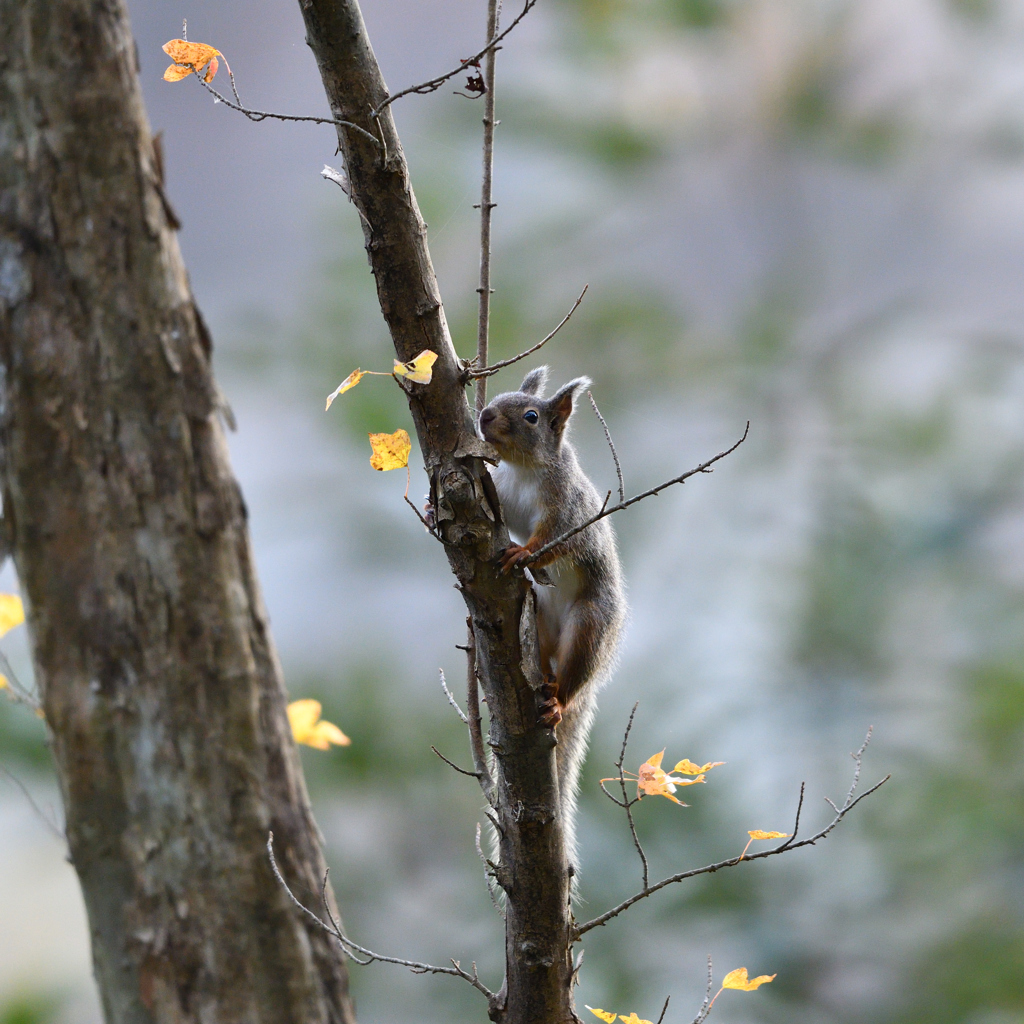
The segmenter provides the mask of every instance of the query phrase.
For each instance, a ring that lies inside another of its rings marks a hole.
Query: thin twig
[[[582,301],[589,287],[587,283],[570,310],[558,325],[540,342],[515,356],[485,367],[467,370],[467,379],[473,379],[492,376],[502,369],[527,357],[537,351],[556,335],[559,331],[569,320]]]
[[[0,650],[0,669],[7,681],[7,686],[3,687],[8,698],[16,703],[20,703],[30,708],[37,716],[42,717],[42,707],[40,699],[21,683],[6,656]]]
[[[797,838],[799,831],[801,813],[804,800],[806,782],[802,782],[801,784],[797,810],[795,818],[794,831],[780,849],[783,849],[791,845]]]
[[[489,333],[490,302],[492,291],[490,283],[492,211],[495,205],[492,201],[492,190],[495,118],[495,72],[496,50],[492,47],[485,53],[483,74],[485,97],[485,108],[483,122],[481,197],[480,206],[480,262],[478,296],[478,329],[476,365],[485,366],[487,362]],[[499,0],[488,0],[488,11],[486,40],[490,45],[498,32]],[[475,407],[478,417],[486,405],[487,377],[477,377],[475,391]]]
[[[256,110],[242,106],[236,87],[233,74],[228,69],[233,91],[238,102],[233,102],[205,81],[199,69],[193,64],[175,62],[175,66],[190,68],[202,86],[213,95],[216,101],[224,104],[231,109],[238,111],[254,122],[259,122],[265,119],[298,122],[310,122],[318,124],[329,124],[349,128],[364,136],[379,149],[382,143],[370,132],[352,122],[339,119],[297,115],[287,115]]]
[[[493,808],[497,807],[494,782],[488,763],[484,748],[479,701],[479,684],[476,665],[476,646],[471,616],[466,619],[468,639],[466,651],[467,657],[467,716],[471,750],[478,780],[489,805]]]
[[[477,772],[463,769],[443,755],[433,744],[430,749],[440,758],[451,767],[458,772],[464,775],[475,778],[479,780],[481,775]]]
[[[444,674],[443,669],[439,669],[441,686],[450,704],[454,709],[463,723],[468,724],[468,719],[465,713],[462,711],[453,695],[447,686]]]
[[[659,1016],[657,1022],[654,1024],[662,1024],[670,1001],[671,996],[667,996],[660,1015]]]
[[[486,856],[483,852],[481,844],[481,826],[477,822],[475,838],[476,849],[484,865],[484,871],[485,881],[492,904],[504,921],[506,916],[498,901],[494,888],[495,883],[494,878],[495,866]]]
[[[481,59],[495,48],[516,27],[535,5],[538,0],[526,0],[523,10],[504,31],[492,38],[482,50],[461,62],[458,67],[434,79],[404,89],[389,97],[371,112],[371,116],[376,117],[388,106],[400,98],[410,94],[427,94],[435,91],[447,81],[471,67],[478,66]]]
[[[886,776],[867,791],[854,799],[854,795],[860,775],[861,761],[871,734],[870,729],[867,738],[859,750],[853,755],[856,762],[854,781],[843,805],[835,808],[835,816],[830,823],[810,838],[797,842],[787,844],[749,856],[734,857],[702,867],[677,873],[643,889],[607,912],[577,927],[574,934],[574,941],[593,928],[603,925],[633,905],[668,885],[696,876],[713,873],[723,869],[765,858],[815,844],[828,836],[858,803],[875,792],[890,779],[891,775]]]
[[[346,936],[328,908],[329,923],[325,922],[298,900],[284,879],[276,861],[273,848],[273,832],[268,833],[267,851],[274,875],[293,904],[323,930],[334,937],[342,947],[346,954],[358,963],[365,964],[376,961],[395,964],[409,968],[414,973],[446,974],[459,977],[468,982],[491,1002],[495,995],[478,980],[475,962],[472,974],[463,970],[458,961],[452,960],[453,968],[443,967],[381,955],[354,942]],[[322,894],[326,892],[327,878],[325,874]],[[368,958],[360,961],[352,952]]]
[[[611,451],[617,475],[619,488],[619,496],[620,502],[625,502],[624,483],[620,464],[614,444],[612,440],[608,426],[601,413],[591,392],[588,389],[587,394],[593,409],[602,426]]]
[[[33,811],[53,835],[63,842],[68,841],[65,832],[38,804],[27,787],[20,778],[6,768],[0,765],[0,772],[12,782],[22,793]]]
[[[519,568],[528,566],[544,555],[580,532],[602,519],[624,509],[673,485],[683,483],[694,475],[709,472],[711,466],[736,450],[747,438],[750,425],[748,421],[742,437],[729,448],[691,470],[616,505],[609,508],[605,508],[576,527],[555,538],[527,558],[518,563]]]
[[[404,495],[404,500],[414,512],[429,535],[439,542],[444,544],[444,540],[435,530],[427,520],[416,507],[409,497],[408,493],[411,481],[411,471],[407,465],[407,484]]]
[[[628,738],[639,703],[638,700],[632,708],[624,734],[620,755],[616,766],[622,791],[623,802],[634,844],[642,863],[643,890],[647,890],[649,886],[649,871],[648,862],[637,834],[631,810],[632,804],[638,800],[630,800],[627,794],[623,768]]]
[[[692,1024],[703,1024],[709,1013],[712,1000],[713,980],[713,974],[712,959],[709,953],[707,958],[708,966],[708,977],[705,997],[700,1009]]]

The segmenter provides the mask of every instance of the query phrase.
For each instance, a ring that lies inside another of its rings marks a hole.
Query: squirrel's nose
[[[481,412],[479,421],[481,429],[485,428],[497,418],[497,414],[491,407],[487,407]]]

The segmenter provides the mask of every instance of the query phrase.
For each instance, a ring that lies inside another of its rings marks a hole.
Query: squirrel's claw
[[[511,544],[505,550],[500,557],[500,567],[502,572],[506,573],[530,556],[531,552],[528,548],[515,544]]]
[[[547,675],[543,686],[540,692],[544,699],[538,707],[538,724],[548,728],[553,728],[559,724],[562,718],[562,706],[557,698],[558,684],[553,675]]]

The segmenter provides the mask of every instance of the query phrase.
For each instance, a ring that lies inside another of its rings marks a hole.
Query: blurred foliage
[[[57,1019],[61,1001],[54,997],[34,993],[13,999],[0,1005],[0,1024],[53,1024]]]
[[[495,380],[493,390],[516,387],[522,371],[547,360],[558,374],[589,373],[627,464],[627,480],[661,470],[750,417],[751,443],[710,479],[620,521],[636,616],[625,662],[605,696],[581,793],[582,919],[635,890],[640,866],[621,811],[599,793],[634,698],[644,697],[627,767],[658,749],[731,762],[680,808],[647,799],[636,812],[653,879],[740,851],[747,827],[789,828],[801,778],[809,783],[803,830],[810,830],[849,783],[844,757],[871,720],[877,727],[864,778],[895,777],[824,845],[673,887],[587,938],[582,990],[591,1005],[633,1006],[651,1018],[670,991],[675,1012],[701,1003],[705,953],[714,952],[717,976],[739,964],[780,976],[755,1002],[718,1002],[714,1019],[819,1024],[1011,1024],[1024,1020],[1024,565],[1024,368],[1016,298],[1017,226],[1002,190],[984,207],[985,186],[1020,170],[1024,120],[1002,97],[1021,52],[992,39],[1012,10],[997,0],[935,0],[908,14],[900,5],[732,0],[559,0],[541,26],[538,63],[501,86],[492,354],[502,359],[544,337],[590,281],[585,303],[542,355]],[[373,638],[354,637],[343,668],[289,672],[292,696],[316,696],[354,745],[328,754],[302,751],[352,935],[397,956],[478,958],[489,984],[500,979],[501,935],[472,842],[482,803],[473,783],[441,763],[429,746],[468,767],[466,735],[436,686]],[[250,310],[220,360],[246,386],[286,390],[319,415],[325,395],[353,369],[388,369],[391,353],[355,213],[339,194],[317,220],[337,255],[311,278],[293,323]],[[453,99],[450,112],[407,147],[458,352],[474,351],[479,107]],[[363,1020],[466,1020],[482,1011],[471,991],[377,967],[353,972]],[[409,555],[381,509],[337,529],[366,562],[344,578],[354,604],[376,600],[372,572],[397,571],[431,603],[450,583],[440,557]],[[403,397],[391,381],[371,378],[334,404],[322,427],[345,450],[368,432],[410,425]],[[40,724],[0,702],[0,753],[34,763],[45,757]],[[461,700],[461,663],[452,658],[448,681]]]

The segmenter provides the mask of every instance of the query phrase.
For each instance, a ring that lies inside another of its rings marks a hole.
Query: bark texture
[[[210,365],[210,340],[192,299],[137,82],[137,58],[123,0],[0,0],[0,478],[6,551],[13,552],[28,607],[35,665],[66,807],[68,841],[88,909],[95,971],[108,1023],[311,1024],[354,1021],[344,963],[323,934],[297,916],[271,873],[265,852],[267,831],[276,832],[283,869],[299,895],[316,904],[324,864],[285,710],[285,693],[252,563],[244,502],[230,470]]]
[[[355,0],[299,0],[307,29],[307,40],[316,58],[334,117],[357,124],[381,138],[378,148],[360,134],[338,127],[352,199],[361,214],[366,247],[381,306],[399,358],[407,361],[427,347],[439,355],[430,385],[405,384],[427,471],[438,528],[472,620],[479,677],[489,708],[489,740],[497,766],[496,813],[500,826],[501,883],[507,896],[506,981],[488,1010],[492,1019],[506,1024],[569,1024],[576,1019],[572,1008],[571,911],[569,903],[569,873],[560,818],[552,730],[538,726],[541,679],[537,654],[534,599],[522,574],[499,576],[495,559],[510,543],[484,459],[489,450],[477,437],[466,395],[466,372],[453,347],[427,245],[425,229],[409,179],[405,157],[388,107],[374,120],[369,115],[388,95]]]

